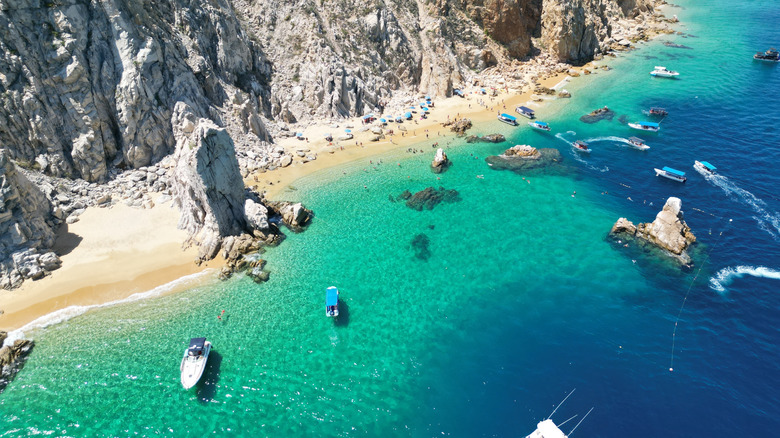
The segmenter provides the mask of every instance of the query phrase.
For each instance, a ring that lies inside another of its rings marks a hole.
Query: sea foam
[[[736,279],[749,275],[754,277],[765,278],[780,280],[780,271],[762,266],[757,267],[749,266],[737,266],[733,267],[726,267],[717,272],[709,281],[710,287],[716,291],[721,293],[725,292],[727,287]]]
[[[7,337],[3,345],[12,345],[14,341],[25,338],[25,332],[58,324],[85,313],[90,310],[134,302],[162,295],[179,287],[193,287],[201,283],[203,279],[217,272],[213,269],[207,269],[203,271],[185,276],[150,290],[133,294],[125,298],[105,303],[81,306],[70,306],[45,315],[33,321],[18,329],[9,332]]]

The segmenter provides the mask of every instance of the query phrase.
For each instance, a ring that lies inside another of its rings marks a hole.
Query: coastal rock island
[[[542,168],[562,162],[562,155],[557,149],[551,148],[544,148],[540,149],[527,145],[516,145],[506,150],[503,154],[495,156],[488,156],[485,160],[492,169],[497,170],[510,170],[519,172]]]
[[[666,202],[663,208],[657,215],[654,221],[650,223],[640,223],[636,225],[625,218],[619,218],[610,231],[610,236],[623,239],[630,238],[635,238],[659,248],[666,252],[686,266],[692,266],[693,262],[687,251],[690,245],[697,241],[691,230],[684,220],[681,205],[681,199],[671,196]]]
[[[451,162],[442,148],[438,148],[435,156],[431,164],[431,168],[434,173],[438,174],[443,172],[447,170],[451,164]]]

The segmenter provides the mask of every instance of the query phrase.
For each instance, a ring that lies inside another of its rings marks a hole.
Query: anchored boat
[[[629,144],[636,148],[641,150],[645,150],[649,149],[649,146],[645,144],[644,140],[640,138],[636,137],[630,137],[628,140]]]
[[[518,125],[516,117],[503,113],[502,113],[498,116],[498,120],[511,125],[513,126],[517,126]]]
[[[529,122],[528,125],[535,129],[548,132],[552,130],[551,129],[549,125],[545,122],[533,121],[534,122]]]
[[[536,430],[525,438],[567,438],[573,434],[573,433],[578,427],[592,411],[595,408],[591,408],[574,427],[567,435],[559,428],[562,426],[577,416],[577,415],[570,418],[559,425],[555,424],[551,417],[576,389],[568,394],[561,403],[558,404],[550,415],[544,420],[538,423]]]
[[[637,123],[628,123],[628,126],[634,129],[640,130],[648,132],[658,132],[660,129],[660,124],[653,122],[641,122]]]
[[[338,306],[339,302],[339,294],[338,290],[335,286],[331,286],[326,289],[326,316],[331,317],[337,317],[339,314]]]
[[[534,119],[535,118],[535,114],[534,110],[524,106],[517,106],[515,109],[517,113],[521,115],[530,119]]]
[[[664,116],[664,117],[668,115],[668,111],[663,108],[657,107],[652,107],[648,110],[647,111],[643,111],[646,115],[655,116]]]
[[[589,153],[591,152],[591,150],[586,143],[580,140],[577,140],[572,144],[575,150],[582,152]]]
[[[674,70],[669,70],[665,67],[661,66],[655,66],[655,69],[649,74],[655,77],[674,78],[680,74]]]
[[[695,161],[694,166],[694,168],[698,170],[703,173],[708,174],[714,175],[717,168],[713,165],[706,161]]]
[[[687,179],[684,172],[668,167],[664,167],[660,169],[655,168],[656,175],[660,176],[676,181],[684,183]]]
[[[191,338],[188,347],[184,352],[180,367],[181,375],[181,383],[185,389],[191,389],[200,379],[205,369],[206,364],[211,348],[211,343],[204,338]]]
[[[753,57],[755,60],[771,62],[780,62],[780,52],[773,48],[770,49],[762,53],[763,52],[756,53]]]

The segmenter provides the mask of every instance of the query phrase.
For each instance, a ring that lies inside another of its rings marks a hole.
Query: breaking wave
[[[727,287],[736,279],[740,278],[746,275],[761,278],[766,278],[780,280],[780,271],[762,266],[757,267],[749,266],[737,266],[724,268],[719,271],[709,280],[709,284],[712,289],[721,293],[725,292]]]

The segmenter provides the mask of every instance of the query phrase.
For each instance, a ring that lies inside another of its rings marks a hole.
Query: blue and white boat
[[[338,306],[339,302],[339,291],[335,286],[331,286],[326,289],[326,316],[331,317],[337,317],[339,314]]]
[[[665,67],[661,66],[655,66],[655,69],[649,74],[655,77],[674,78],[680,74],[674,70],[669,70]]]
[[[211,348],[211,343],[204,338],[191,338],[188,347],[184,352],[180,367],[181,375],[181,383],[185,389],[189,389],[196,385],[202,376],[206,365]]]
[[[706,161],[701,161],[701,162],[696,160],[694,164],[694,168],[702,173],[706,174],[710,174],[712,175],[716,173],[716,167],[710,163]]]
[[[655,168],[656,175],[660,176],[676,181],[684,183],[687,179],[684,172],[668,167],[664,167],[660,169]]]
[[[638,123],[628,123],[628,126],[634,129],[649,132],[657,132],[661,129],[659,123],[642,121]]]
[[[517,106],[515,109],[517,113],[525,117],[530,119],[534,119],[535,118],[535,114],[534,110],[524,106]]]
[[[649,147],[641,138],[635,137],[629,137],[628,141],[630,145],[637,149],[644,150],[650,149],[649,148]]]
[[[503,113],[502,113],[498,116],[498,120],[511,125],[513,126],[517,126],[518,125],[516,117]]]
[[[551,130],[550,126],[545,122],[535,121],[533,121],[528,123],[528,125],[535,129],[547,132],[550,132]]]
[[[575,150],[582,152],[589,153],[591,152],[591,150],[586,143],[580,140],[576,140],[572,145],[573,146]]]

